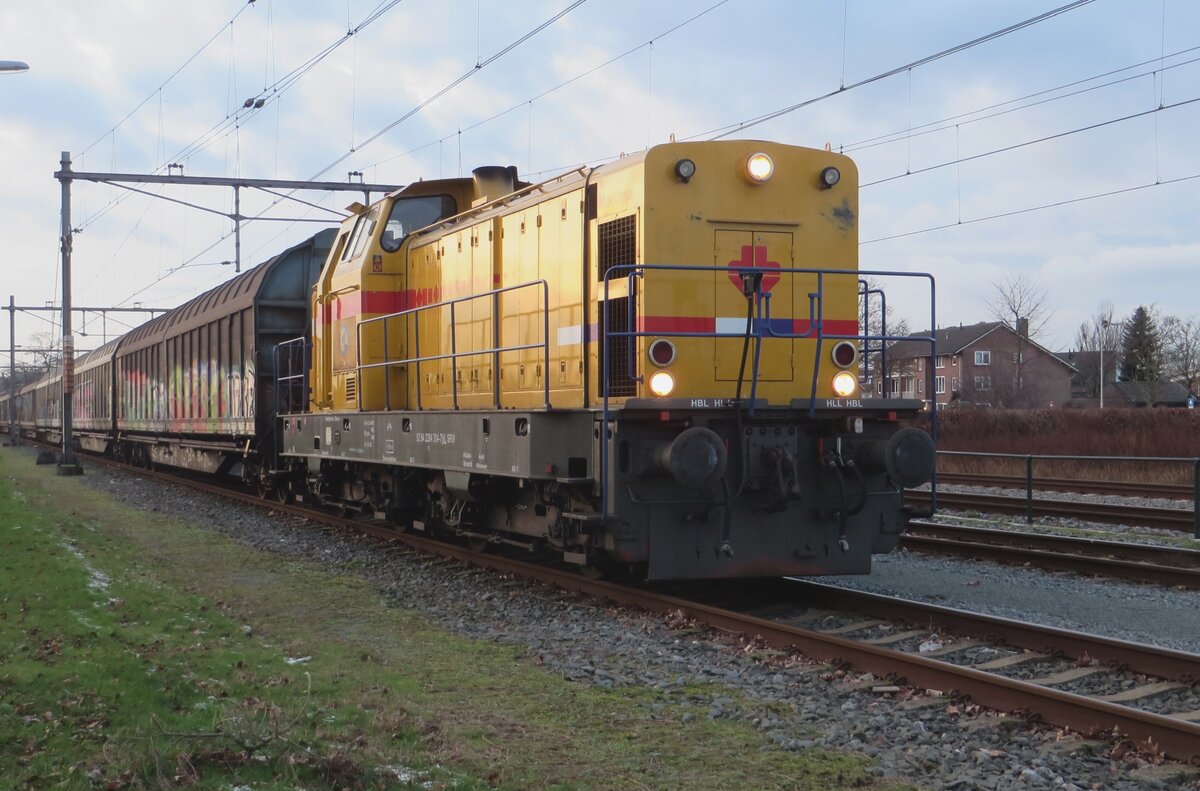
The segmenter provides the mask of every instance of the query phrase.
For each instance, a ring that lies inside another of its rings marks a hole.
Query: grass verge
[[[862,756],[812,750],[796,754],[765,747],[762,736],[742,721],[684,721],[676,700],[642,689],[603,690],[564,681],[506,646],[449,635],[409,611],[387,604],[374,587],[361,579],[248,548],[177,518],[131,509],[47,467],[34,467],[31,454],[0,452],[0,774],[16,787],[133,789],[510,788],[841,788],[875,786]]]

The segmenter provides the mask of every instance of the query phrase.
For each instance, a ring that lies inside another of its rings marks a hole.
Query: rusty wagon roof
[[[167,313],[141,325],[124,336],[117,353],[121,355],[144,348],[157,342],[166,336],[174,336],[193,328],[210,322],[216,317],[234,314],[251,307],[274,268],[296,250],[315,244],[326,249],[330,246],[326,239],[331,240],[335,232],[329,228],[283,251],[262,263],[201,294]]]

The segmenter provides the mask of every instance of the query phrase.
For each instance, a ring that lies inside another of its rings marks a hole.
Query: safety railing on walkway
[[[386,372],[395,367],[413,365],[415,370],[416,409],[422,409],[421,364],[451,359],[451,390],[453,409],[459,409],[458,360],[465,357],[491,356],[493,360],[492,408],[502,408],[502,393],[500,385],[500,354],[535,349],[542,349],[543,370],[547,373],[543,377],[543,406],[547,409],[551,408],[549,386],[549,322],[548,285],[544,278],[501,288],[396,312],[360,321],[357,326],[357,362],[358,382],[362,381],[362,371],[381,369],[385,370],[385,409],[391,409],[391,377]],[[500,295],[533,288],[541,290],[542,341],[501,346]],[[395,336],[395,330],[389,331],[389,322],[396,323],[411,316],[417,318],[421,313],[444,308],[449,308],[449,330],[450,352],[428,355],[421,355],[420,319],[412,321],[412,356],[394,360],[390,358],[391,338]],[[491,309],[492,347],[459,351],[457,347],[457,306],[488,298]],[[374,324],[381,324],[384,358],[382,362],[362,363],[363,330]],[[361,386],[358,392],[358,402],[361,409]]]

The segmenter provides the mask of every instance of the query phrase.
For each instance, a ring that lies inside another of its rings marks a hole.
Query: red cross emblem
[[[728,276],[733,285],[741,292],[744,285],[741,276],[737,270],[751,267],[760,269],[769,268],[780,269],[780,263],[767,260],[768,251],[766,245],[742,245],[741,260],[733,260],[729,262]],[[780,274],[764,273],[761,284],[761,293],[768,293],[780,281]]]

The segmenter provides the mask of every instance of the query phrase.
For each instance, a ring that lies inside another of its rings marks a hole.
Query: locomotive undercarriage
[[[583,565],[588,549],[589,535],[579,529],[580,521],[572,518],[573,509],[587,506],[575,487],[553,481],[539,481],[457,472],[363,464],[326,460],[315,464],[293,464],[291,473],[277,478],[278,491],[302,501],[342,508],[346,511],[385,520],[399,531],[412,530],[460,537],[478,549],[491,545],[511,545],[534,551],[555,550]]]
[[[501,544],[554,553],[566,561],[590,568],[621,568],[650,579],[868,573],[872,553],[893,550],[906,523],[900,488],[925,482],[932,469],[933,448],[924,432],[896,427],[893,417],[881,409],[812,417],[796,409],[763,409],[752,413],[729,410],[624,410],[609,421],[608,446],[602,453],[599,416],[591,413],[434,413],[310,416],[285,421],[283,486],[305,498],[389,520],[396,527],[458,536],[478,547]],[[593,424],[589,449],[574,448],[565,440],[590,432],[555,432],[556,422],[582,417]],[[491,428],[516,426],[507,445]],[[400,447],[407,433],[420,437],[407,449]],[[423,449],[423,464],[402,463]],[[602,456],[608,465],[608,476],[598,475]],[[388,458],[349,458],[385,454]]]

